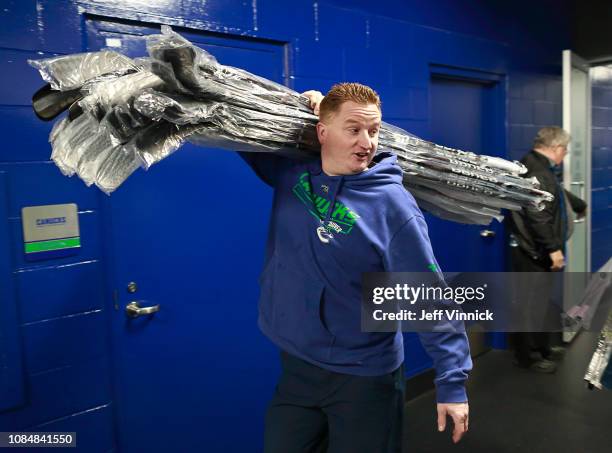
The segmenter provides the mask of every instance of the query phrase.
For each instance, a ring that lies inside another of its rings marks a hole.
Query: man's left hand
[[[451,417],[454,423],[454,428],[452,436],[453,443],[456,443],[460,441],[464,434],[468,431],[469,417],[469,406],[467,402],[465,403],[437,403],[438,423],[438,431],[440,432],[445,431],[447,415]]]

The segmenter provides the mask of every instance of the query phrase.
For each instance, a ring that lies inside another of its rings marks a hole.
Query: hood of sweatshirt
[[[397,155],[387,151],[382,151],[375,155],[369,168],[360,173],[347,175],[329,176],[323,172],[321,159],[312,160],[307,166],[308,170],[308,183],[311,187],[319,185],[328,189],[329,206],[326,210],[326,214],[320,218],[325,222],[329,221],[338,196],[341,193],[350,197],[351,193],[359,192],[361,196],[365,194],[389,190],[389,184],[403,191],[403,172],[397,161]]]

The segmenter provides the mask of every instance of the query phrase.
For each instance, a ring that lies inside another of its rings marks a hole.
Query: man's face
[[[567,146],[559,145],[555,147],[555,152],[554,150],[555,157],[554,159],[556,164],[559,165],[563,162],[564,158],[567,154],[568,153]]]
[[[378,145],[379,130],[381,123],[381,113],[375,104],[359,104],[348,100],[341,105],[339,111],[331,115],[324,123],[320,122],[317,126],[318,137],[321,145],[321,154],[324,172],[330,175],[346,175],[359,173],[367,169],[373,158]]]

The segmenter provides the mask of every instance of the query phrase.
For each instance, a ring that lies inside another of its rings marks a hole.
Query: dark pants
[[[304,452],[355,453],[376,453],[401,452],[405,382],[403,365],[393,372],[382,376],[367,377],[336,373],[325,370],[281,351],[282,374],[266,414],[264,448],[264,453],[300,453]]]
[[[528,366],[535,361],[530,356],[532,352],[539,352],[545,359],[550,353],[551,334],[548,332],[518,332],[511,335],[514,347],[515,357],[519,364],[523,366]],[[547,257],[544,259],[535,259],[527,254],[519,247],[511,248],[512,272],[550,272],[551,260]],[[539,301],[543,304],[549,304],[549,298]],[[526,291],[532,294],[534,289],[532,288],[525,288]]]

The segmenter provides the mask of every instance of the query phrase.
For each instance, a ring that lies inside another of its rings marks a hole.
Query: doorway
[[[109,315],[113,350],[114,401],[119,451],[201,451],[205,444],[207,451],[247,451],[262,443],[264,413],[278,373],[278,351],[257,329],[257,276],[262,266],[272,194],[236,153],[187,145],[146,171],[138,170],[109,197],[101,195],[104,219],[104,238],[107,250]],[[284,43],[177,29],[179,33],[198,46],[210,52],[220,63],[239,67],[282,84],[285,65]],[[109,46],[129,56],[146,56],[146,36],[159,33],[159,26],[91,17],[87,22],[87,51],[93,51]],[[159,312],[132,318],[126,310],[136,302],[143,308],[159,306]]]
[[[505,158],[505,152],[504,101],[505,97],[503,75],[437,65],[431,67],[430,88],[430,139],[438,144],[479,154],[485,154]],[[426,214],[432,246],[442,270],[454,272],[500,272],[504,270],[504,232],[503,225],[495,220],[489,226],[465,225],[440,219]],[[483,332],[468,331],[472,356],[476,356],[488,350],[486,336]]]

